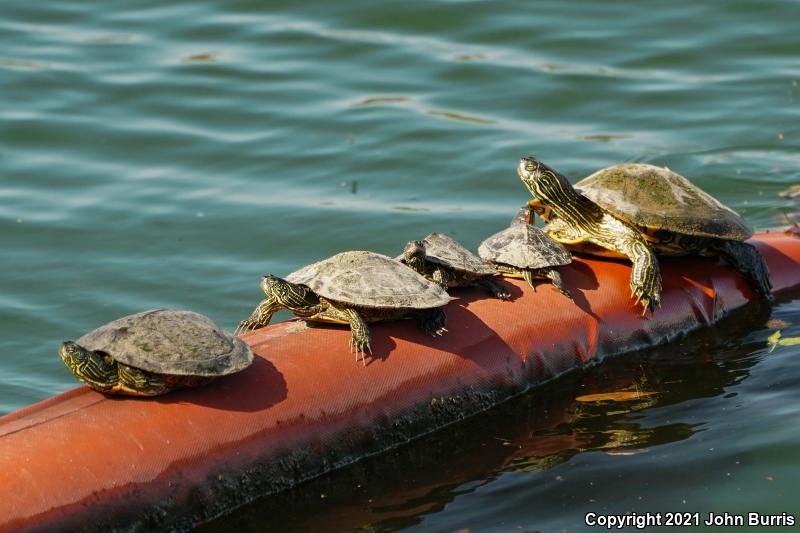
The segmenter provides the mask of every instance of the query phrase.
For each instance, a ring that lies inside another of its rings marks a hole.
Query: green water
[[[356,2],[87,2],[56,0],[48,2],[3,1],[0,28],[0,236],[3,269],[0,278],[0,411],[8,412],[77,385],[56,356],[57,345],[115,317],[158,306],[193,308],[231,329],[259,301],[258,277],[265,272],[281,274],[337,252],[358,247],[396,255],[406,240],[445,231],[471,246],[503,226],[528,194],[514,174],[517,158],[531,153],[575,179],[616,161],[661,163],[689,177],[762,229],[778,224],[795,203],[776,194],[799,179],[800,5],[794,1],[749,3],[676,1],[645,6],[640,2]],[[785,300],[707,341],[694,336],[679,346],[604,366],[546,391],[548,396],[568,395],[586,379],[658,378],[679,371],[680,392],[628,414],[567,417],[563,432],[589,432],[592,442],[647,428],[643,454],[613,455],[589,443],[541,464],[522,453],[506,463],[494,442],[448,455],[441,447],[435,464],[452,477],[431,479],[396,476],[392,503],[381,506],[354,488],[348,498],[302,507],[308,517],[361,516],[361,522],[319,521],[339,530],[370,524],[379,530],[413,527],[434,531],[580,528],[585,510],[798,510],[798,346],[767,352],[768,319],[781,317],[785,336],[800,335],[798,301]],[[506,441],[538,439],[546,409],[534,395],[511,408],[502,420],[483,418]],[[269,519],[245,509],[233,515],[255,530]],[[488,447],[493,459],[466,461]]]

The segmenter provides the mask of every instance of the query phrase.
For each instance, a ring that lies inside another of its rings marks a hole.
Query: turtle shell
[[[529,205],[527,203],[521,207],[512,219],[509,225],[512,226],[520,224],[533,224],[533,214]]]
[[[76,341],[81,346],[93,351],[105,352],[118,362],[144,370],[166,375],[220,376],[240,371],[249,366],[253,360],[253,353],[245,342],[226,332],[206,316],[190,311],[170,309],[155,309],[126,316],[108,323],[86,334]]]
[[[398,261],[377,253],[365,251],[352,251],[341,253],[319,262],[314,263],[288,275],[285,279],[292,283],[305,285],[318,295],[328,299],[356,306],[372,308],[415,309],[426,309],[443,306],[449,302],[450,298],[446,291]]]
[[[442,233],[432,233],[423,240],[426,244],[426,260],[450,268],[454,271],[482,276],[489,276],[497,273],[496,269],[485,262],[451,237]]]
[[[579,192],[611,214],[625,221],[653,230],[664,230],[683,234],[732,240],[744,240],[752,236],[753,230],[740,215],[699,188],[684,177],[668,169],[646,164],[619,164],[600,170],[578,182],[575,187]]]
[[[520,268],[533,269],[564,265],[571,263],[573,257],[563,246],[550,237],[542,230],[529,224],[515,224],[493,235],[482,242],[478,249],[479,256],[487,261],[506,264]]]

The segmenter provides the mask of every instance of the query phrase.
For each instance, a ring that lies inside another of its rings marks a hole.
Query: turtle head
[[[314,305],[318,302],[318,298],[313,291],[304,285],[293,283],[272,274],[263,275],[260,285],[263,292],[269,297],[275,298],[277,302],[285,306],[291,310],[299,305]]]
[[[413,240],[407,242],[399,260],[416,271],[421,274],[424,272],[424,265],[426,258],[426,243],[422,240]]]
[[[289,284],[282,278],[269,274],[267,274],[262,277],[260,284],[261,289],[266,293],[270,294],[276,290],[280,290]]]
[[[267,274],[262,277],[260,284],[261,289],[266,295],[275,297],[280,302],[284,301],[286,298],[297,286],[277,276],[271,274]]]
[[[564,176],[533,157],[524,157],[520,160],[517,171],[520,178],[531,193],[542,202],[548,204],[558,204],[571,199],[577,195],[576,191]]]
[[[415,258],[424,259],[426,254],[426,245],[425,241],[421,240],[413,240],[407,242],[403,251],[402,256],[402,260],[414,260]]]
[[[59,348],[59,355],[66,366],[72,371],[79,365],[83,363],[91,356],[91,352],[85,349],[73,341],[63,341]]]
[[[117,363],[107,354],[89,350],[72,341],[64,341],[59,348],[59,355],[66,366],[75,376],[95,390],[106,391],[116,386],[118,380]]]

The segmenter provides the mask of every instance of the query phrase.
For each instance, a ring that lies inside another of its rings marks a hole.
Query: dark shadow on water
[[[686,402],[731,394],[730,389],[749,376],[751,367],[763,357],[764,329],[770,316],[770,305],[756,302],[741,309],[711,328],[705,328],[665,346],[613,358],[591,368],[577,370],[491,410],[392,451],[365,460],[287,492],[263,499],[201,528],[205,531],[348,531],[353,530],[394,531],[420,524],[428,515],[438,513],[459,496],[469,493],[510,471],[533,476],[531,483],[549,483],[563,475],[578,476],[568,464],[590,452],[582,462],[597,461],[604,455],[627,455],[645,486],[658,467],[657,447],[687,439],[703,429],[708,421],[686,418],[680,405]],[[584,395],[617,391],[656,392],[630,401],[577,401]],[[529,501],[533,509],[562,508],[564,489],[540,491],[548,501]],[[670,416],[647,419],[648,412],[656,408]],[[595,488],[570,485],[572,492],[588,491],[590,497]]]

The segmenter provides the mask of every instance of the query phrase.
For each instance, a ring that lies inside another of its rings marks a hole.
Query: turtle
[[[281,309],[287,309],[297,316],[309,321],[349,324],[351,331],[350,347],[363,362],[366,352],[371,353],[371,338],[367,323],[404,318],[418,318],[423,330],[434,336],[439,336],[446,332],[446,314],[442,308],[451,299],[445,290],[397,261],[379,253],[364,251],[347,251],[304,267],[282,278],[269,274],[263,276],[260,285],[267,297],[255,309],[249,317],[240,322],[236,332],[240,333],[266,326],[275,312]]]
[[[522,207],[509,227],[489,237],[479,244],[478,253],[482,259],[492,264],[504,276],[525,279],[535,290],[534,279],[548,279],[558,291],[571,299],[571,296],[564,285],[557,267],[571,263],[573,257],[565,248],[542,230],[527,222],[529,215],[528,205]]]
[[[498,273],[497,269],[484,261],[447,234],[441,233],[432,233],[424,239],[409,241],[406,245],[402,254],[395,258],[428,279],[440,285],[445,290],[452,287],[478,286],[490,291],[497,299],[508,300],[511,296],[506,287],[494,278]]]
[[[205,315],[189,311],[174,309],[153,309],[120,318],[99,327],[74,341],[64,341],[59,348],[59,354],[63,362],[76,377],[93,389],[103,393],[142,396],[157,396],[178,388],[204,385],[216,378],[244,370],[253,362],[253,354],[246,343],[226,332]]]
[[[549,224],[544,229],[551,237],[575,250],[596,255],[630,258],[633,265],[629,286],[637,304],[641,302],[644,314],[660,306],[661,278],[657,255],[672,256],[695,254],[722,258],[744,277],[761,297],[772,300],[771,285],[767,264],[758,250],[744,241],[752,236],[753,230],[741,216],[683,177],[669,169],[649,164],[633,163],[618,164],[602,169],[583,179],[573,187],[563,175],[532,157],[524,157],[519,161],[518,174],[535,199],[529,201],[530,207]]]

